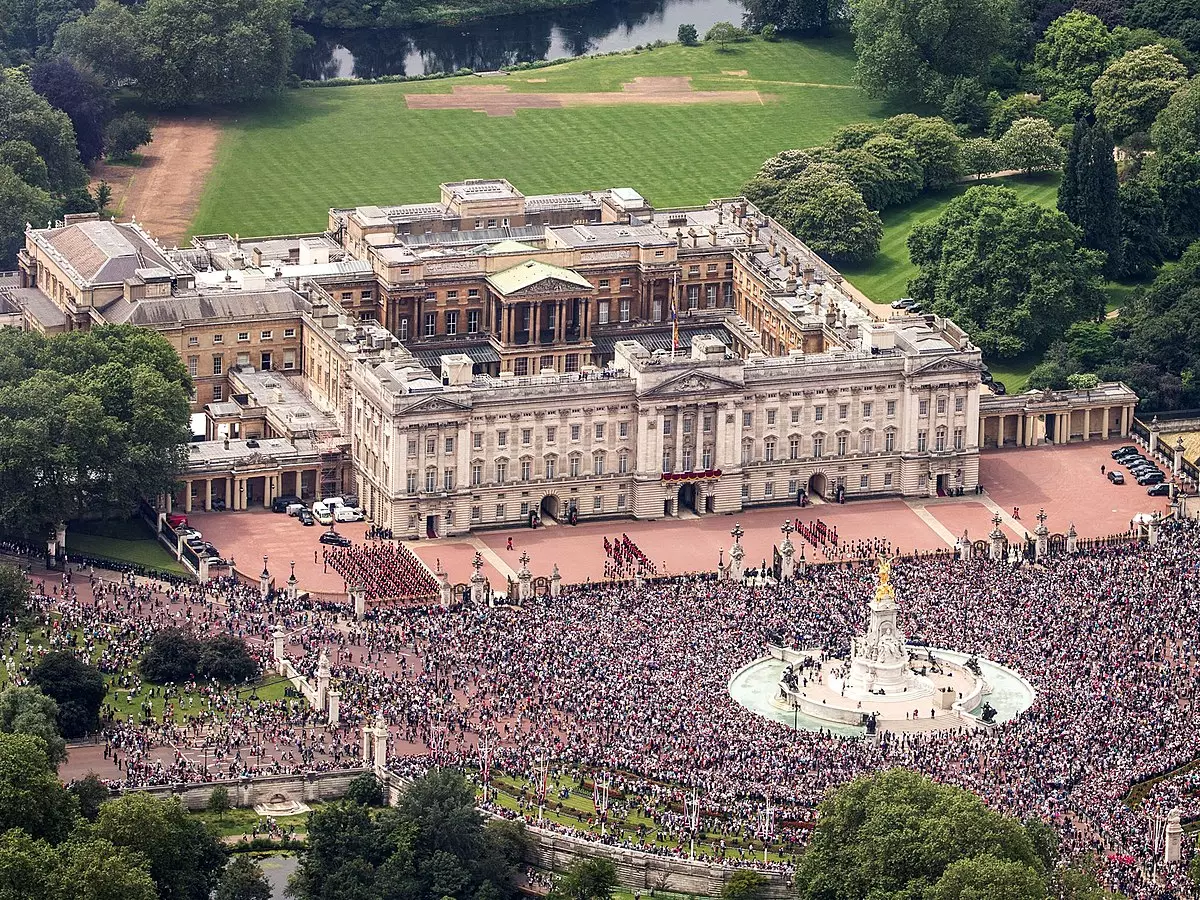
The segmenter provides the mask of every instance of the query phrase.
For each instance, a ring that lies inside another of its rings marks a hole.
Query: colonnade
[[[982,413],[980,419],[980,444],[982,448],[1027,447],[1049,443],[1064,444],[1073,441],[1107,440],[1112,437],[1128,437],[1133,417],[1133,407],[1128,405],[1099,405],[1092,407],[1067,407],[1059,411],[1031,412],[1027,409],[992,414]]]

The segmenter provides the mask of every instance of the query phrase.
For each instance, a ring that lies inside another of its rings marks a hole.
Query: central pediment
[[[741,393],[744,388],[741,384],[703,372],[684,372],[644,392],[640,396],[646,398],[676,398],[687,397],[696,398],[714,394],[733,392]]]
[[[505,298],[513,299],[560,294],[578,296],[594,293],[594,288],[588,280],[573,270],[534,260],[529,260],[487,277],[488,283],[493,292]]]

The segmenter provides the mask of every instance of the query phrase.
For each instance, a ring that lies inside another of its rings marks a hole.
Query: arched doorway
[[[548,518],[556,522],[559,520],[560,508],[560,499],[555,495],[548,495],[543,497],[540,503],[540,510],[543,517]]]
[[[808,494],[824,499],[827,488],[827,477],[823,472],[813,473],[808,482]]]
[[[693,484],[686,484],[681,486],[678,492],[677,515],[682,515],[686,510],[696,514],[696,486]]]

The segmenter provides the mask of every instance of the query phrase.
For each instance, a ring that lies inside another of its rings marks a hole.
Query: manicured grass
[[[1049,207],[1057,205],[1058,174],[1049,176],[1007,178],[961,184],[949,190],[920,197],[912,203],[882,212],[884,234],[879,252],[869,265],[855,267],[845,267],[840,270],[855,286],[876,302],[887,303],[907,295],[907,283],[917,272],[910,260],[907,248],[907,238],[916,225],[928,223],[937,219],[953,199],[978,184],[1000,184],[1015,189],[1023,199]]]
[[[1005,360],[986,359],[990,371],[996,379],[1004,384],[1008,394],[1021,393],[1027,389],[1029,377],[1034,367],[1041,362],[1041,354],[1025,354],[1016,358]]]
[[[190,573],[153,539],[125,540],[99,535],[78,533],[68,530],[67,543],[69,552],[105,558],[112,560],[145,566],[185,576]]]
[[[250,835],[256,825],[266,825],[266,817],[260,816],[251,808],[234,808],[221,815],[205,811],[191,813],[191,816],[205,822],[218,837]],[[272,817],[277,825],[286,830],[290,827],[294,827],[297,835],[303,837],[307,832],[307,813],[297,815]],[[310,804],[314,809],[318,808],[321,804]]]
[[[843,124],[884,117],[895,112],[868,98],[851,85],[854,58],[849,40],[830,39],[805,42],[748,42],[723,53],[713,48],[672,46],[636,54],[580,60],[485,81],[472,77],[424,82],[296,90],[228,121],[191,233],[237,232],[243,235],[319,230],[325,226],[328,208],[437,200],[439,183],[477,177],[505,177],[526,193],[633,186],[657,206],[689,204],[735,194],[766,158],[783,149],[819,145]],[[761,104],[674,105],[625,105],[519,110],[511,117],[490,117],[468,110],[409,110],[403,97],[409,93],[449,92],[457,85],[504,84],[513,92],[616,91],[637,76],[691,75],[696,90],[757,90],[771,97]],[[745,69],[746,77],[722,74]]]

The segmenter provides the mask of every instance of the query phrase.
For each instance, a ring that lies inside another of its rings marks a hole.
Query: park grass
[[[630,186],[658,207],[704,203],[715,197],[735,195],[766,158],[784,149],[820,145],[840,126],[901,112],[869,99],[851,84],[854,62],[851,41],[840,39],[770,43],[755,39],[722,52],[713,47],[670,46],[641,53],[582,59],[486,81],[519,92],[615,91],[637,76],[692,75],[695,90],[757,90],[774,98],[758,104],[592,106],[555,109],[519,109],[514,116],[491,117],[469,110],[408,110],[404,98],[407,93],[448,93],[456,86],[481,84],[471,76],[420,82],[299,89],[229,118],[190,233],[236,232],[244,235],[323,230],[329,207],[436,201],[439,183],[469,178],[506,177],[526,194]],[[746,77],[722,74],[745,69]]]
[[[936,220],[952,200],[979,184],[1003,185],[1016,191],[1021,198],[1051,208],[1056,206],[1059,175],[1029,176],[1021,176],[963,183],[945,191],[923,195],[912,203],[886,210],[882,214],[884,233],[879,252],[868,265],[842,267],[841,272],[856,287],[877,303],[886,303],[907,296],[907,283],[916,273],[916,268],[910,260],[906,240],[915,226]]]
[[[1008,394],[1021,393],[1027,389],[1029,378],[1036,365],[1041,362],[1041,354],[1035,353],[1028,353],[1011,359],[996,360],[991,358],[986,361],[990,371],[996,380],[1003,383]]]
[[[191,812],[190,816],[205,823],[216,836],[223,838],[250,835],[256,825],[265,825],[267,818],[272,818],[276,824],[285,829],[294,827],[298,838],[307,835],[307,813],[290,816],[279,816],[271,817],[261,816],[251,808],[233,808],[221,814],[205,811]],[[314,810],[321,806],[320,802],[310,804]]]
[[[126,563],[143,566],[186,577],[190,573],[156,541],[149,539],[130,541],[98,535],[74,533],[68,530],[67,539],[68,552],[75,553]]]

